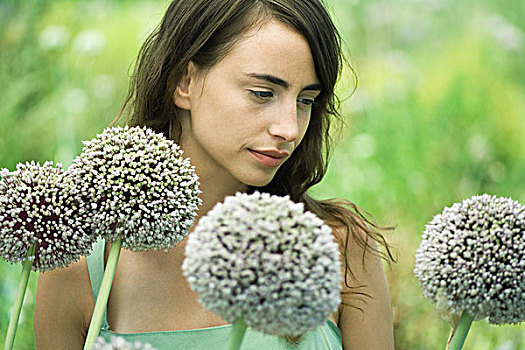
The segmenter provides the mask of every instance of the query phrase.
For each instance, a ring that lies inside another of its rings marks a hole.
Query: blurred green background
[[[350,97],[354,82],[348,68],[339,86],[347,126],[342,133],[326,179],[312,191],[317,197],[346,197],[373,214],[381,224],[398,227],[388,238],[397,248],[398,263],[386,268],[395,315],[396,349],[443,349],[448,335],[448,325],[438,317],[433,306],[424,299],[413,273],[414,257],[425,224],[444,207],[476,194],[486,193],[509,196],[525,204],[525,68],[524,1],[452,0],[328,0],[328,4],[345,41],[351,63],[358,73],[359,81],[356,93]],[[0,5],[0,168],[14,169],[18,162],[54,160],[68,165],[81,148],[81,141],[90,139],[110,123],[125,98],[130,69],[141,43],[158,22],[167,6],[168,1],[29,1],[1,0]],[[473,324],[465,349],[525,349],[525,326],[492,326],[483,321]],[[21,268],[0,260],[0,342],[2,346]],[[16,349],[34,349],[32,326],[36,278],[32,273],[15,345]]]

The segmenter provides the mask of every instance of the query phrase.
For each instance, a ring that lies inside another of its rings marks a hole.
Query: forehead
[[[261,25],[251,29],[237,42],[223,59],[216,64],[217,68],[231,71],[232,75],[235,72],[271,74],[291,82],[306,83],[310,84],[318,83],[314,63],[309,44],[305,37],[294,28],[276,20],[272,20]]]

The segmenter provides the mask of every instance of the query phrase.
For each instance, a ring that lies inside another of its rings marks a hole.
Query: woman
[[[279,195],[287,195],[321,217],[331,226],[341,248],[344,280],[342,303],[324,326],[297,339],[279,339],[248,332],[243,345],[250,349],[287,348],[322,348],[321,335],[335,348],[354,349],[393,349],[392,311],[376,243],[386,244],[374,225],[362,217],[351,203],[315,200],[307,195],[306,190],[321,180],[326,170],[329,147],[329,129],[331,118],[338,118],[334,86],[341,68],[340,39],[334,26],[319,0],[176,0],[171,3],[159,28],[148,38],[141,51],[125,107],[131,107],[131,125],[146,125],[176,140],[195,166],[201,184],[202,202],[197,219],[226,197],[240,191],[264,191]],[[146,341],[159,348],[182,348],[209,349],[222,348],[230,327],[225,321],[202,307],[181,272],[185,242],[167,252],[138,252],[122,251],[107,308],[107,320],[100,334],[108,337],[112,334],[124,335],[127,339]],[[35,318],[35,341],[38,349],[81,349],[89,324],[103,264],[103,248],[96,248],[91,256],[67,268],[39,275]]]

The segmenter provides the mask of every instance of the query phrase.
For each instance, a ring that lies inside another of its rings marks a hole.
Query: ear
[[[191,92],[195,84],[197,76],[197,70],[194,63],[190,61],[185,69],[181,78],[173,94],[173,101],[176,106],[182,109],[191,110]]]

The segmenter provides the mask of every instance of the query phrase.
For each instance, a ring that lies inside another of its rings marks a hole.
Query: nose
[[[298,122],[297,107],[295,101],[292,103],[283,104],[275,114],[269,127],[268,130],[271,135],[279,138],[287,142],[291,142],[295,141],[298,136],[299,129]]]

